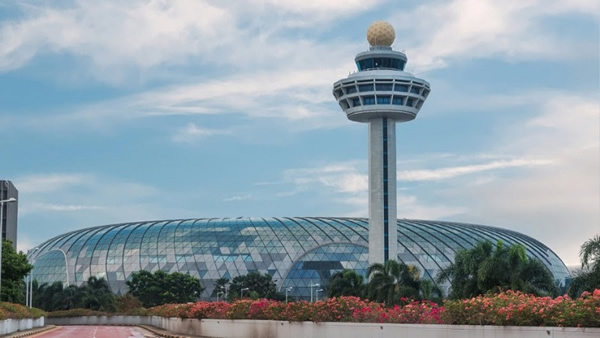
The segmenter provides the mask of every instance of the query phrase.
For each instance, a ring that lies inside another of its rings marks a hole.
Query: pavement
[[[156,327],[147,325],[137,326],[106,326],[102,325],[98,326],[91,325],[81,326],[56,326],[51,325],[25,331],[16,332],[2,337],[5,338],[20,338],[24,337],[35,338],[123,338],[156,338],[160,337],[171,338],[202,338],[199,336],[179,335]]]

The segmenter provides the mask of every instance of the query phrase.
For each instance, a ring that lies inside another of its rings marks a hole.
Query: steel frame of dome
[[[363,218],[305,217],[259,218],[241,218],[209,218],[135,222],[100,226],[73,231],[53,238],[30,250],[28,257],[34,265],[33,276],[40,283],[62,282],[69,285],[81,285],[91,276],[106,278],[115,293],[127,292],[126,280],[132,273],[140,270],[188,273],[199,278],[206,289],[201,297],[210,298],[216,280],[223,277],[230,279],[254,271],[271,274],[279,289],[293,287],[291,295],[306,299],[310,298],[310,285],[317,283],[326,287],[330,275],[345,268],[353,269],[364,275],[368,266],[368,220]],[[507,244],[523,244],[527,249],[527,254],[543,262],[562,285],[569,273],[565,265],[553,251],[535,239],[517,232],[500,228],[471,224],[435,221],[399,219],[397,223],[398,260],[417,266],[424,278],[433,279],[440,269],[452,264],[456,250],[472,248],[479,240],[502,241]],[[447,288],[447,281],[441,288]]]

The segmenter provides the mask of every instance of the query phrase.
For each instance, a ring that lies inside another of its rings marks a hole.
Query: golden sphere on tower
[[[390,47],[395,39],[395,31],[392,25],[385,21],[377,21],[370,25],[367,31],[367,40],[371,46],[383,46]]]

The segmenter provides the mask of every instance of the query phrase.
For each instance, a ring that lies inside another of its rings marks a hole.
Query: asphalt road
[[[135,327],[113,326],[63,326],[46,332],[30,336],[30,337],[41,338],[138,338],[157,337],[157,336],[141,328]]]

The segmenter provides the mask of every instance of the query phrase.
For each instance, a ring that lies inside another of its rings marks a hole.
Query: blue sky
[[[57,234],[90,226],[140,220],[204,217],[272,216],[367,216],[367,125],[348,121],[331,95],[332,84],[354,70],[353,57],[368,48],[364,32],[374,20],[388,20],[396,29],[395,48],[408,54],[407,70],[431,82],[432,92],[415,121],[397,125],[399,217],[473,222],[514,229],[539,239],[558,253],[568,265],[578,264],[578,246],[600,231],[600,199],[599,2],[591,0],[471,0],[415,1],[356,0],[139,1],[3,0],[0,5],[0,178],[12,180],[20,191],[19,248],[25,250]]]

